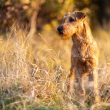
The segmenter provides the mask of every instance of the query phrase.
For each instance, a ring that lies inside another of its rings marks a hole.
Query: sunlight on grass
[[[27,37],[27,32],[23,28],[13,25],[15,26],[11,27],[11,31],[7,36],[7,40],[3,40],[0,44],[0,100],[0,109],[5,110],[76,110],[80,109],[81,105],[77,100],[76,96],[73,93],[73,98],[71,101],[67,94],[66,90],[67,84],[67,78],[69,74],[70,62],[71,43],[71,39],[67,41],[61,41],[59,37],[54,32],[47,35],[46,36],[45,31],[40,34],[38,34],[34,44],[32,44],[30,38]],[[110,69],[109,70],[110,64],[109,66],[110,60],[110,54],[109,50],[110,46],[109,41],[110,41],[108,32],[102,32],[101,28],[100,30],[98,30],[95,36],[100,35],[96,39],[98,43],[99,48],[101,51],[100,62],[98,70],[100,79],[99,81],[100,83],[100,93],[102,102],[106,102],[108,107],[109,106],[110,100]],[[88,92],[86,98],[86,103],[85,107],[90,108],[91,106],[91,110],[94,108],[93,99],[93,93]],[[102,103],[102,105],[97,105],[99,108],[101,110],[104,108]],[[105,36],[104,33],[106,34],[106,37],[104,38],[101,36]],[[107,109],[105,110],[109,110],[110,108],[104,107]]]

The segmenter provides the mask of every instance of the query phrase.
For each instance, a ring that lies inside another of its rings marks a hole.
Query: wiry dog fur
[[[63,19],[63,23],[57,28],[58,32],[61,37],[62,40],[65,40],[71,37],[72,37],[73,44],[71,52],[71,66],[69,78],[68,92],[71,93],[72,93],[74,84],[74,79],[76,78],[78,82],[79,86],[80,93],[84,96],[85,94],[84,81],[83,79],[85,75],[88,75],[90,80],[94,80],[94,88],[95,98],[95,102],[98,102],[99,100],[98,82],[98,78],[97,69],[98,63],[99,51],[96,42],[93,37],[91,30],[85,18],[85,13],[77,11],[77,12],[70,12],[65,15]]]

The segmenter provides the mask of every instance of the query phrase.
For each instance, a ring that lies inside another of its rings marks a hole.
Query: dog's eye
[[[69,18],[69,22],[71,22],[76,21],[72,18]]]

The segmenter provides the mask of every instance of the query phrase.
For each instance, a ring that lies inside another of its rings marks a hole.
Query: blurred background
[[[99,76],[99,86],[101,101],[108,103],[103,106],[102,102],[97,110],[110,110],[110,0],[0,0],[0,110],[85,110],[79,108],[83,105],[79,103],[77,99],[78,95],[73,94],[73,98],[71,101],[66,92],[67,83],[67,79],[70,72],[70,63],[71,49],[72,43],[71,38],[65,41],[62,41],[57,33],[57,27],[61,24],[63,16],[68,12],[78,11],[82,11],[87,14],[86,18],[91,28],[94,37],[97,42],[100,52],[100,58],[98,70]],[[93,88],[91,91],[87,93],[85,100],[86,100],[86,104],[84,106],[88,108],[94,107],[93,98]]]
[[[99,26],[104,29],[108,31],[109,30],[110,20],[110,0],[80,0],[82,1],[76,0],[0,0],[0,34],[4,34],[13,23],[17,21],[18,22],[24,26],[26,26],[28,30],[32,32],[33,33],[38,32],[36,31],[49,30],[51,27],[53,31],[56,30],[57,25],[65,14],[65,13],[74,11],[79,10],[85,12],[89,18],[92,29],[96,29]]]
[[[92,30],[94,36],[98,42],[99,48],[104,51],[103,54],[101,54],[102,58],[100,59],[106,59],[103,57],[108,56],[109,52],[109,44],[110,26],[110,0],[80,0],[82,1],[76,0],[0,0],[0,36],[1,38],[5,38],[7,37],[7,33],[9,33],[11,28],[13,24],[20,24],[18,25],[25,28],[23,29],[27,31],[27,36],[31,36],[31,40],[36,46],[36,41],[39,42],[41,42],[38,40],[41,40],[41,36],[37,33],[41,33],[42,36],[51,44],[58,47],[56,47],[57,49],[60,45],[63,49],[62,44],[64,42],[61,42],[58,35],[57,34],[56,29],[61,22],[62,18],[67,12],[77,11],[82,11],[86,13],[87,17],[86,17],[89,23]],[[105,46],[107,51],[106,53],[105,51],[106,50],[102,48],[102,44],[104,48]],[[70,42],[69,44],[66,45],[70,45]],[[57,42],[59,42],[59,44],[58,44]],[[100,38],[100,42],[99,40]],[[108,41],[108,45],[107,43]]]

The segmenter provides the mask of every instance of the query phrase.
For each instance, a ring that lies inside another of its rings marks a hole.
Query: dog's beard
[[[66,29],[61,33],[63,34],[60,34],[62,40],[64,40],[68,39],[73,36],[74,33],[72,29],[68,29],[67,31]]]

